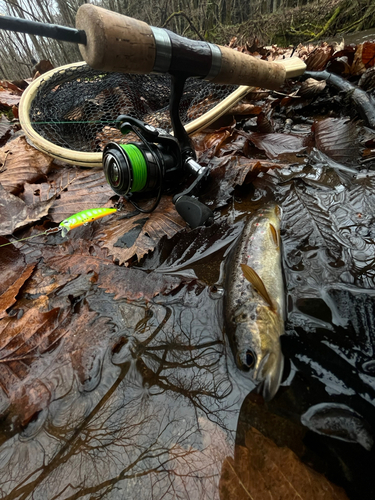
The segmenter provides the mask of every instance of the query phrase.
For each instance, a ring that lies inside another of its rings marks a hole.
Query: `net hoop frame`
[[[32,103],[39,89],[53,77],[57,73],[62,73],[71,69],[87,65],[84,61],[68,64],[53,69],[45,73],[39,77],[29,85],[22,95],[19,106],[19,120],[22,128],[32,145],[42,152],[59,160],[65,163],[85,167],[97,168],[102,166],[102,152],[97,152],[93,153],[87,152],[77,151],[59,146],[49,141],[43,137],[34,129],[30,120],[30,111]],[[214,107],[199,117],[185,125],[186,132],[191,135],[207,127],[223,115],[226,111],[232,107],[248,93],[256,89],[252,86],[239,86],[238,88]],[[64,80],[62,75],[62,83]]]

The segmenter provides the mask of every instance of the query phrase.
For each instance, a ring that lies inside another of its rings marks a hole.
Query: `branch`
[[[4,0],[6,4],[12,5],[16,7],[22,11],[26,14],[33,18],[35,21],[40,22],[40,19],[36,18],[33,14],[24,9],[17,3],[15,3],[9,0]]]
[[[200,39],[200,40],[204,41],[204,40],[198,31],[193,24],[188,16],[182,11],[178,12],[175,12],[170,15],[161,27],[164,28],[170,21],[172,19],[175,17],[180,16],[185,18],[189,24],[191,28],[197,35]]]

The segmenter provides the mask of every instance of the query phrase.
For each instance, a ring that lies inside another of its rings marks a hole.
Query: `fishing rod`
[[[90,4],[85,4],[79,7],[76,17],[76,28],[54,25],[5,16],[0,16],[0,29],[15,31],[52,38],[63,41],[79,44],[79,49],[83,58],[90,67],[103,71],[144,74],[156,72],[161,73],[182,74],[188,77],[199,77],[220,84],[253,85],[275,90],[283,84],[286,78],[296,77],[304,73],[306,67],[303,61],[296,57],[282,60],[282,64],[261,60],[230,48],[203,41],[196,41],[178,35],[166,29],[150,26],[146,23]]]
[[[173,201],[178,212],[191,228],[212,223],[214,216],[212,211],[196,198],[204,185],[209,173],[208,167],[202,167],[196,161],[196,154],[189,137],[180,119],[179,106],[187,77],[196,77],[218,84],[233,84],[244,86],[254,85],[277,90],[287,78],[299,76],[305,71],[305,63],[296,57],[276,62],[264,61],[229,48],[202,41],[189,40],[166,29],[149,26],[144,22],[89,4],[84,4],[78,9],[76,17],[76,29],[3,16],[0,16],[0,29],[11,30],[48,37],[78,44],[82,57],[91,68],[101,71],[139,74],[158,73],[169,73],[171,77],[171,91],[169,105],[173,136],[129,116],[121,115],[117,120],[117,125],[123,134],[133,131],[141,141],[124,145],[110,142],[104,148],[102,162],[107,182],[116,193],[130,201],[139,211],[148,213],[156,208],[163,192],[170,192],[186,178],[195,178],[188,188],[173,197]],[[157,197],[152,209],[146,210],[139,206],[137,198],[146,192]],[[23,120],[20,112],[21,126]]]

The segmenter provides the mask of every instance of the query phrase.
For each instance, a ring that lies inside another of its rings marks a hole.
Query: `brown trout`
[[[242,234],[229,255],[226,267],[224,304],[225,326],[237,366],[255,383],[265,400],[271,400],[279,388],[283,371],[284,359],[281,350],[280,337],[284,332],[284,289],[281,264],[280,241],[280,224],[281,210],[276,204],[269,204],[248,218]]]

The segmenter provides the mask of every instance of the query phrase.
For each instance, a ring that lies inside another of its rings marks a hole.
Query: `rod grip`
[[[284,83],[286,76],[286,69],[284,65],[258,59],[250,55],[245,54],[227,47],[219,46],[222,58],[220,72],[211,80],[213,83],[224,84],[249,85],[263,87],[269,89],[276,90]]]
[[[155,63],[156,49],[154,37],[150,26],[143,22],[90,4],[84,4],[79,7],[76,16],[76,28],[85,31],[87,39],[87,45],[79,45],[80,52],[87,64],[94,69],[112,72],[135,73],[144,74],[152,72]]]

